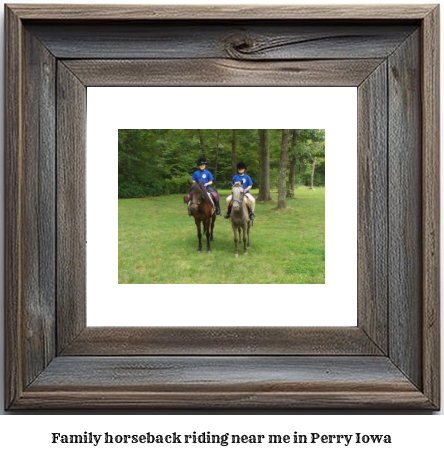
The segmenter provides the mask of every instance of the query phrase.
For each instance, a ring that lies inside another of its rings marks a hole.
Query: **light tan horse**
[[[236,181],[232,188],[232,198],[231,221],[234,235],[235,251],[235,257],[239,256],[238,247],[239,239],[242,233],[242,239],[244,246],[244,254],[248,254],[247,247],[250,247],[250,226],[251,222],[249,216],[247,205],[247,201],[242,184]]]

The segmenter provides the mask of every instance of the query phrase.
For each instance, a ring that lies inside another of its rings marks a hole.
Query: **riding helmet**
[[[245,163],[244,162],[240,162],[237,164],[237,168],[238,170],[241,169],[246,169],[247,167]]]
[[[203,157],[201,158],[199,158],[197,162],[197,165],[200,166],[201,164],[205,164],[205,165],[207,164],[207,160]]]

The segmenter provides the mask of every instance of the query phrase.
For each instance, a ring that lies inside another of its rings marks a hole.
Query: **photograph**
[[[120,129],[118,135],[119,284],[203,283],[208,284],[325,284],[325,130],[319,129]]]

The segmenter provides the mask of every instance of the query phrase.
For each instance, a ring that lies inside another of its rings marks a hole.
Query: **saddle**
[[[216,208],[214,198],[215,198],[213,194],[211,192],[207,191],[207,193],[209,196],[210,200],[212,204],[212,214],[214,214],[216,210]]]

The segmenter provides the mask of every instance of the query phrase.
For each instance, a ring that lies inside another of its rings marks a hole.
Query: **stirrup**
[[[229,219],[231,216],[231,215],[228,211],[224,216],[225,219]]]

